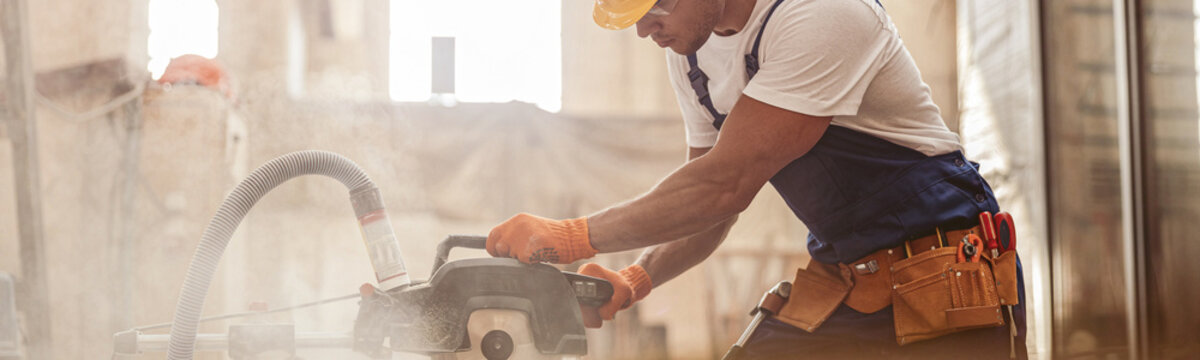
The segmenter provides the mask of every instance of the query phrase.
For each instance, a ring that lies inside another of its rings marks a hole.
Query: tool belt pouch
[[[995,277],[996,291],[1001,305],[1019,305],[1018,286],[1016,271],[1017,255],[1016,251],[1009,251],[999,255],[997,258],[986,257],[991,266]]]
[[[953,247],[944,247],[922,253],[895,263],[893,269],[893,287],[892,296],[895,330],[898,344],[903,345],[969,329],[1000,326],[1004,323],[990,262],[982,261],[956,263],[957,248]]]
[[[852,286],[849,267],[821,263],[814,261],[809,264],[808,269],[798,269],[787,301],[777,315],[779,320],[812,333],[830,316],[843,301],[849,293]]]

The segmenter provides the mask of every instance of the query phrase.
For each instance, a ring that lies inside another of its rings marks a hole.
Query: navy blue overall
[[[947,230],[968,228],[978,224],[978,214],[983,211],[998,212],[999,208],[992,191],[978,171],[978,164],[968,161],[961,151],[931,157],[912,149],[844,127],[830,126],[811,150],[778,172],[770,181],[796,215],[811,230],[806,244],[813,260],[829,264],[849,263],[878,250],[900,246],[905,241],[933,234],[937,225]],[[896,342],[891,307],[867,315],[842,305],[815,332],[810,333],[774,319],[765,320],[745,345],[746,354],[753,358],[776,359],[796,358],[811,359],[903,358],[920,359],[963,357],[1009,359],[1009,326],[966,331],[900,347]],[[698,68],[696,56],[690,54],[688,74],[699,101],[714,117],[713,126],[719,131],[726,117],[714,108],[707,87],[707,76]],[[1018,260],[1017,270],[1020,304],[1013,309],[1019,332],[1016,342],[1018,358],[1025,358],[1025,300],[1021,266]],[[766,22],[782,0],[777,0],[768,11],[750,53],[745,56],[748,79],[758,71],[758,48]]]

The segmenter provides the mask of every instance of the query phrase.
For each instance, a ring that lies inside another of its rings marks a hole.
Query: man
[[[909,293],[891,272],[906,259],[945,258],[935,254],[953,254],[958,239],[944,240],[947,235],[979,234],[980,213],[999,211],[991,189],[962,153],[957,135],[947,129],[925,83],[881,4],[872,0],[596,0],[593,18],[600,26],[616,30],[636,24],[638,35],[671,50],[666,61],[686,125],[689,160],[645,194],[587,217],[556,221],[522,213],[492,229],[486,247],[492,256],[516,258],[524,262],[570,263],[600,253],[649,247],[635,263],[617,272],[589,263],[579,272],[608,279],[616,288],[612,301],[597,309],[584,309],[585,324],[595,327],[649,294],[652,288],[673,278],[707,258],[723,240],[730,227],[764,184],[770,182],[809,229],[808,247],[814,262],[798,273],[792,295],[782,314],[761,324],[744,349],[752,358],[848,358],[1025,357],[1023,292],[1008,321],[1001,320],[1000,306],[960,307],[965,291],[976,291],[979,299],[995,298],[995,287],[954,287],[958,293],[929,293],[928,299],[954,300],[954,309],[921,310],[920,301],[891,306]],[[935,237],[944,251],[908,251],[918,241]],[[974,269],[992,275],[970,259],[964,264],[947,263],[938,268]],[[982,316],[961,316],[979,308],[990,311]],[[938,281],[937,272],[920,276]],[[1009,280],[996,271],[996,283]],[[1018,264],[1015,283],[1022,289]]]

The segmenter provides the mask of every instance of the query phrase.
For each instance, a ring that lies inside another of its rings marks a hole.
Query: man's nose
[[[648,36],[661,28],[659,22],[651,17],[644,17],[636,23],[636,28],[638,36],[642,38],[646,38]]]

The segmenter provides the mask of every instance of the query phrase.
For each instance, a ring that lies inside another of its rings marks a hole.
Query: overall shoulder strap
[[[726,115],[719,112],[714,105],[707,86],[708,80],[707,76],[698,66],[698,61],[695,53],[687,56],[689,67],[688,75],[692,89],[694,90],[697,96],[699,103],[707,109],[714,119],[712,125],[719,131],[725,119]]]
[[[687,55],[687,59],[689,66],[688,75],[690,84],[697,96],[699,103],[707,109],[714,119],[713,125],[719,131],[727,115],[719,112],[713,104],[707,84],[709,79],[705,73],[698,66],[698,60],[695,54]],[[777,0],[772,5],[765,16],[756,37],[750,54],[745,55],[747,79],[752,79],[757,72],[759,67],[758,56],[758,50],[763,33],[770,18],[773,13],[784,0]]]
[[[749,54],[745,55],[745,62],[747,79],[751,79],[755,76],[759,69],[759,60],[758,56],[760,44],[763,35],[770,18],[775,10],[784,0],[777,0],[768,11],[764,18]]]

